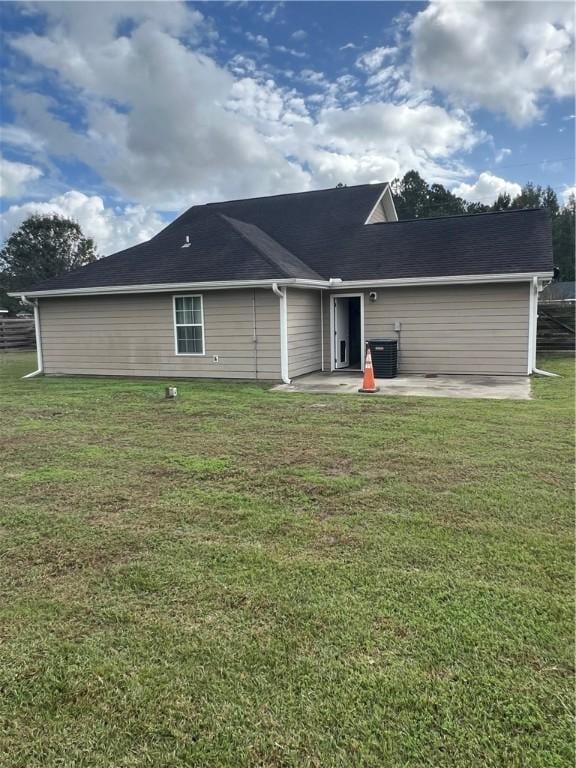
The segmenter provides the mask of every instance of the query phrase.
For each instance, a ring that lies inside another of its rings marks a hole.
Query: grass
[[[163,400],[164,381],[51,378],[21,381],[19,377],[35,367],[29,354],[1,354],[0,405],[2,508],[0,516],[0,749],[2,768],[254,767],[572,767],[573,657],[573,361],[566,357],[539,361],[541,366],[561,372],[564,378],[534,381],[535,400],[528,402],[275,394],[255,384],[178,382],[179,401]]]

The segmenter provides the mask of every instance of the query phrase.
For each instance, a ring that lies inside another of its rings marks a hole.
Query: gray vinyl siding
[[[205,352],[204,356],[182,356],[175,353],[173,314],[173,296],[169,294],[140,294],[136,295],[41,299],[40,304],[41,339],[46,373],[125,376],[198,377],[264,379],[280,379],[279,299],[269,290],[244,290],[208,291],[203,293]],[[219,363],[213,362],[213,355],[219,355]]]
[[[394,323],[397,319],[401,322],[399,366],[399,373],[432,373],[526,375],[528,363],[529,300],[529,287],[526,283],[400,288],[377,288],[378,297],[375,303],[369,301],[368,290],[364,291],[365,339],[381,337],[395,337]],[[324,355],[326,369],[330,371],[330,301],[328,295],[324,299]]]
[[[288,370],[291,378],[311,372],[320,370],[322,366],[320,309],[320,290],[288,289],[287,298],[288,352]]]

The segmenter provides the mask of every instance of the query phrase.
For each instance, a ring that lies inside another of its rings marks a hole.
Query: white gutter
[[[22,298],[22,302],[26,305],[33,306],[34,312],[35,336],[36,340],[37,362],[37,370],[22,377],[24,379],[28,379],[33,378],[42,374],[44,369],[43,364],[43,359],[40,329],[40,321],[38,305],[37,301],[31,302],[27,300],[23,295]]]
[[[328,287],[328,281],[322,280],[312,280],[297,278],[289,278],[275,281],[269,280],[207,281],[209,282],[181,283],[147,284],[115,286],[100,286],[85,288],[59,289],[19,292],[11,292],[7,295],[20,298],[29,297],[69,297],[92,295],[105,295],[118,294],[176,292],[194,290],[221,290],[258,287],[271,288],[273,284],[291,286],[301,288],[312,287],[310,288]]]
[[[463,284],[495,283],[508,282],[525,282],[534,278],[545,279],[552,279],[553,272],[531,273],[505,273],[490,275],[483,274],[434,277],[401,278],[389,279],[362,280],[350,281],[343,280],[337,287],[341,288],[380,287],[392,287]]]
[[[288,365],[288,334],[287,311],[287,300],[286,287],[280,289],[277,282],[272,283],[272,290],[280,299],[279,307],[280,317],[280,346],[281,368],[281,378],[284,384],[290,384]]]
[[[22,298],[29,297],[58,297],[95,295],[156,293],[195,290],[221,290],[254,287],[271,288],[274,284],[278,286],[290,286],[296,288],[323,288],[327,289],[342,288],[398,287],[413,286],[515,282],[531,280],[535,277],[542,279],[552,279],[553,272],[543,272],[539,273],[506,273],[491,275],[486,274],[453,276],[381,279],[349,281],[333,278],[326,280],[314,280],[291,278],[274,281],[270,280],[236,281],[219,281],[188,283],[152,284],[121,286],[113,286],[21,292],[9,292],[9,296]]]

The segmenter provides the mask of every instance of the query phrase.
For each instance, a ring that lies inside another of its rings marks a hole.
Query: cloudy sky
[[[2,201],[0,220],[4,237],[33,211],[56,211],[78,220],[104,255],[149,237],[180,211],[196,203],[393,179],[412,168],[469,199],[490,203],[501,190],[515,194],[526,180],[553,186],[561,197],[574,183],[574,12],[571,2],[494,2],[433,0],[429,3],[361,2],[79,2],[1,3],[2,29],[0,56],[2,87],[1,137]]]

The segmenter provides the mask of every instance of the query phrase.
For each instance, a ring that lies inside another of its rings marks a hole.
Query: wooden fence
[[[538,305],[537,348],[544,350],[573,350],[575,346],[575,308],[573,302],[559,302],[557,303],[543,303]]]
[[[36,343],[35,338],[35,327],[33,318],[4,318],[0,317],[0,350],[35,348]]]

